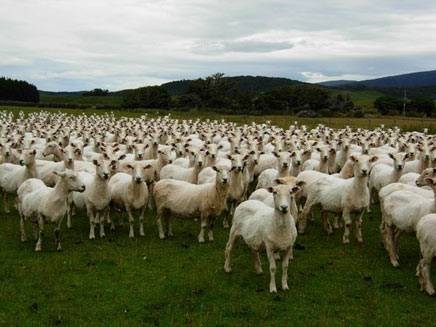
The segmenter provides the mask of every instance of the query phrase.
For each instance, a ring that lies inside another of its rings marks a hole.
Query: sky
[[[284,77],[310,82],[343,79],[360,80],[412,72],[436,69],[436,5],[433,1],[309,0],[119,0],[0,0],[0,76],[26,80],[36,85],[40,90],[63,91],[89,90],[95,88],[114,90],[161,84],[173,80],[200,78],[220,71],[228,76],[253,75]]]

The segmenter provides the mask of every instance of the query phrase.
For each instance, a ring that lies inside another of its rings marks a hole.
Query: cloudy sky
[[[436,69],[436,5],[433,1],[337,0],[88,0],[0,0],[0,75],[27,80],[43,90],[81,90],[99,87],[113,90],[159,84],[167,81],[203,77],[219,71],[229,75],[258,75],[286,77],[311,82],[339,79],[363,79]]]

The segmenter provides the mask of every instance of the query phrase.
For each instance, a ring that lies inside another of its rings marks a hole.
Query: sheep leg
[[[298,226],[298,230],[300,234],[303,234],[305,229],[307,225],[307,215],[313,208],[316,203],[311,199],[308,197],[306,201],[306,203],[302,212],[301,213],[300,218],[297,220],[299,221]]]
[[[88,210],[88,215],[90,222],[90,228],[89,239],[95,239],[95,224],[94,209],[90,206],[89,205],[87,212]]]
[[[157,214],[157,223],[159,234],[159,238],[161,239],[165,239],[165,235],[163,230],[162,221],[162,217],[164,213],[164,209],[158,209]]]
[[[170,214],[166,214],[165,217],[165,222],[166,234],[169,236],[167,237],[173,236],[171,222],[170,218],[171,218]]]
[[[7,192],[3,192],[4,202],[4,207],[5,213],[10,213],[9,202],[9,194]]]
[[[399,267],[398,259],[395,252],[395,248],[394,241],[395,243],[394,236],[394,226],[390,226],[386,225],[384,230],[385,236],[385,240],[386,244],[385,247],[387,251],[390,258],[391,264],[395,267]]]
[[[266,248],[267,252],[267,256],[269,261],[270,271],[270,292],[273,293],[277,293],[276,283],[275,278],[276,268],[276,264],[274,254],[274,252],[270,246],[267,246]],[[289,260],[285,260],[283,262],[287,261]]]
[[[328,212],[324,210],[321,211],[321,216],[324,228],[327,234],[329,235],[333,234],[332,226],[331,225],[328,218]]]
[[[420,261],[420,274],[419,279],[421,287],[421,291],[425,290],[429,295],[434,295],[435,291],[432,282],[431,283],[430,272],[431,264],[433,257],[432,255],[424,254],[423,258]]]
[[[205,230],[207,226],[207,216],[206,216],[203,214],[202,214],[200,219],[201,221],[201,229],[198,237],[198,241],[201,243],[204,243],[205,241],[204,236]]]
[[[119,217],[119,223],[118,223],[120,227],[124,226],[123,216],[123,212],[121,210]],[[113,214],[115,211],[114,209]]]
[[[345,229],[343,237],[343,244],[347,244],[350,243],[349,236],[350,234],[351,222],[352,224],[350,212],[347,208],[344,208],[343,213],[343,217],[345,225]]]
[[[145,236],[144,231],[144,227],[143,222],[144,224],[144,218],[145,206],[141,208],[139,215],[139,222],[140,228],[139,233],[141,237],[143,237]]]
[[[72,213],[74,204],[72,203],[68,203],[67,206],[67,228],[70,229],[72,228]]]
[[[129,238],[134,238],[134,219],[132,214],[132,210],[131,208],[127,208],[128,217],[129,221]]]
[[[399,259],[399,239],[402,234],[401,230],[400,230],[396,228],[394,230],[393,238],[394,242],[393,243],[394,247],[395,255],[398,261]]]
[[[228,273],[230,273],[232,271],[231,266],[231,253],[237,236],[236,231],[232,225],[232,227],[230,231],[229,239],[226,245],[225,254],[225,261],[224,270]]]
[[[38,222],[36,219],[33,223],[33,237],[36,242],[39,236],[37,235],[39,234],[38,231]]]
[[[99,228],[100,232],[100,238],[104,238],[106,237],[104,229],[105,223],[105,219],[107,208],[105,209],[102,210],[104,211],[99,212],[99,220],[100,224]]]
[[[360,211],[362,212],[356,214],[356,237],[359,243],[363,243],[361,227],[362,225],[363,216],[364,212],[364,209]]]
[[[254,265],[255,270],[257,275],[259,275],[263,274],[263,269],[262,271],[261,263],[260,259],[259,252],[255,250],[252,250],[252,253]]]
[[[229,225],[227,217],[227,216],[232,213],[231,212],[233,208],[233,202],[230,203],[230,210],[227,210],[224,215],[223,222],[223,228],[227,229],[228,227],[229,229]],[[227,204],[228,205],[229,207],[229,204]]]
[[[27,238],[25,228],[25,220],[23,216],[21,214],[20,217],[20,226],[21,236],[21,240],[22,242],[26,242]]]
[[[110,225],[110,230],[113,231],[115,230],[114,217],[114,209],[112,205],[107,212],[107,219]]]
[[[151,210],[153,210],[153,192],[154,186],[153,184],[149,184],[148,187],[148,192],[149,196],[148,203],[148,208]]]
[[[57,251],[61,251],[62,250],[60,240],[60,223],[62,222],[59,222],[54,229],[55,236],[55,240]]]
[[[38,217],[39,237],[35,248],[36,253],[37,252],[40,252],[42,249],[42,244],[44,233],[44,224],[45,222],[43,217],[41,216]]]
[[[288,283],[287,284],[288,276],[288,267],[290,259],[290,258],[292,255],[292,246],[290,246],[285,252],[282,263],[282,289],[285,290],[289,290]]]
[[[210,241],[214,241],[213,230],[216,218],[213,216],[209,218],[209,223],[208,240]]]

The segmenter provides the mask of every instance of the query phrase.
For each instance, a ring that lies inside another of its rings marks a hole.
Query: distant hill
[[[333,87],[345,85],[356,83],[357,83],[357,81],[349,80],[334,80],[332,81],[328,81],[317,83],[317,84],[328,87]]]
[[[332,87],[337,87],[345,85],[355,84],[368,86],[375,87],[421,87],[436,86],[436,69],[431,71],[419,72],[397,75],[373,79],[358,81],[341,80],[333,81],[329,81],[318,83],[321,85]]]
[[[273,77],[257,76],[234,76],[225,78],[235,85],[235,87],[242,91],[260,92],[272,89],[273,88],[296,84],[303,83],[303,82],[286,78]],[[162,84],[161,86],[165,88],[171,96],[179,96],[184,94],[187,92],[189,85],[193,80],[180,80]]]
[[[38,92],[42,95],[59,96],[79,96],[86,92],[88,91],[76,91],[72,92],[62,91],[59,92],[49,91],[38,90]]]

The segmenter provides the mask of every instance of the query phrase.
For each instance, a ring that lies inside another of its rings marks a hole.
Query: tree
[[[100,88],[96,88],[89,92],[85,92],[81,95],[86,96],[107,96],[109,92],[106,88],[106,90],[104,90]]]
[[[207,77],[206,79],[200,78],[190,83],[188,89],[187,94],[194,95],[201,100],[201,106],[205,107],[216,108],[221,108],[229,106],[232,102],[229,93],[233,86],[225,76],[225,74],[221,73],[217,73]]]
[[[432,98],[416,98],[411,100],[409,104],[407,104],[406,108],[409,112],[413,111],[416,112],[423,113],[428,117],[434,114],[435,112],[435,104]]]
[[[398,114],[402,109],[402,100],[398,98],[396,98],[389,96],[382,96],[377,98],[374,102],[374,106],[382,115],[393,114],[391,115]]]
[[[9,78],[1,77],[0,80],[0,100],[20,101],[27,102],[32,102],[36,103],[39,102],[39,92],[35,86],[25,81],[14,80]]]
[[[165,109],[170,107],[171,101],[170,95],[168,93],[163,87],[159,86],[149,86],[136,89],[132,92],[128,94],[123,98],[124,106],[128,108],[154,108]]]

